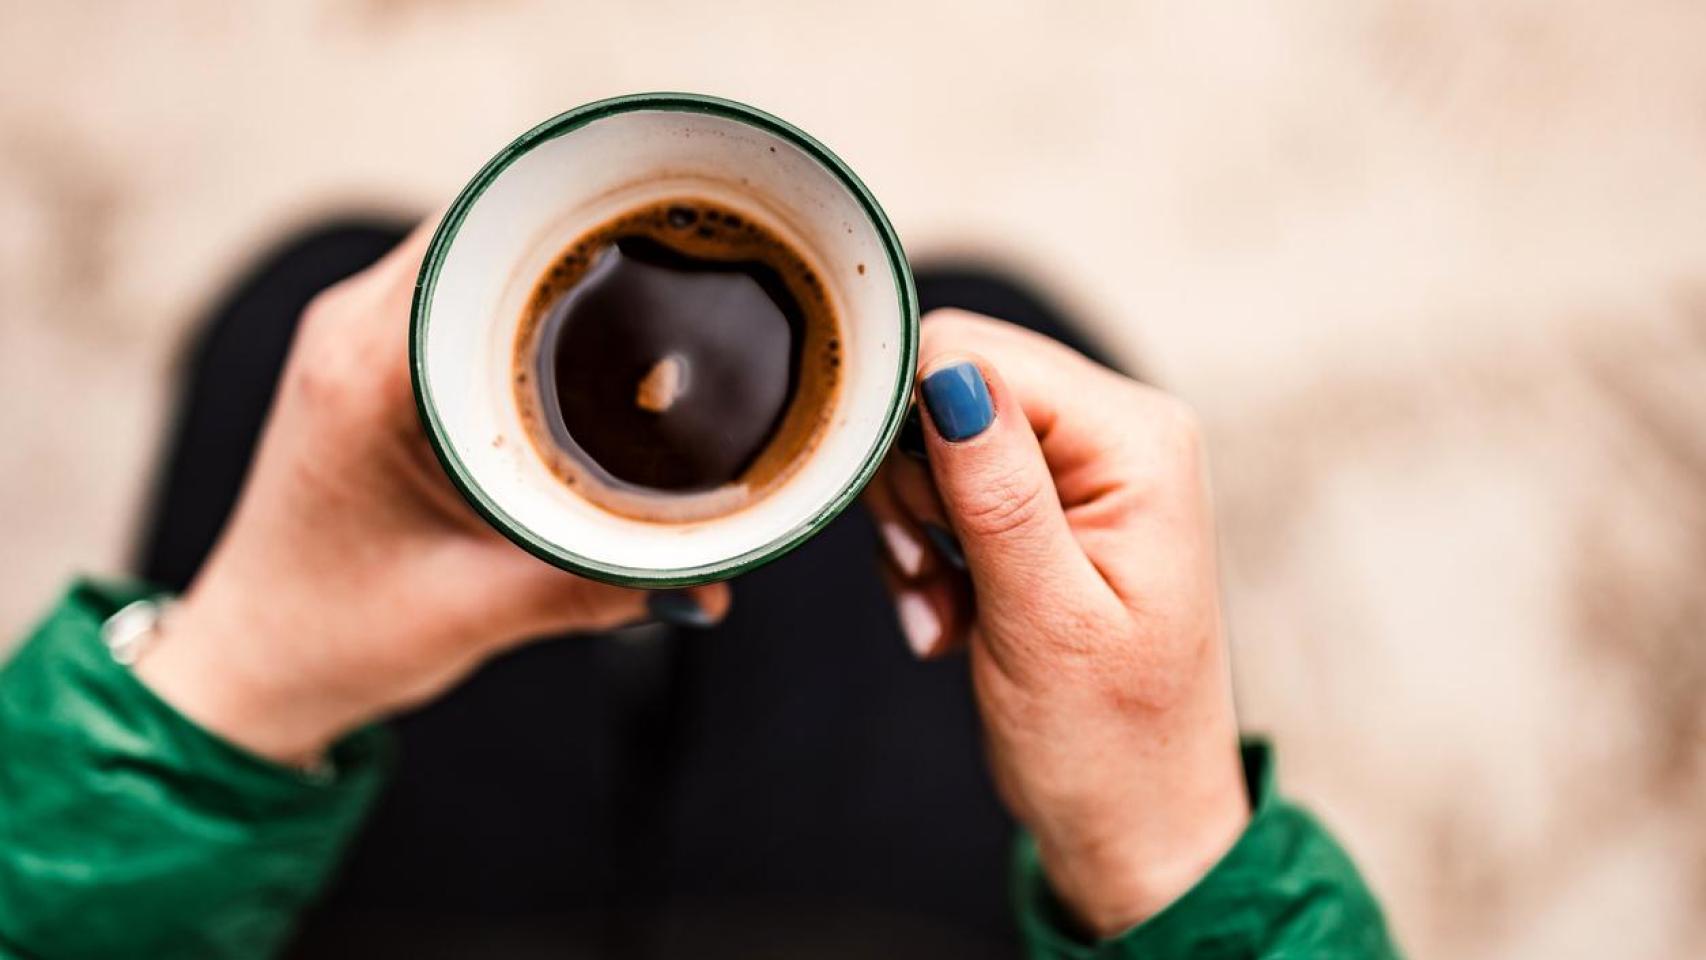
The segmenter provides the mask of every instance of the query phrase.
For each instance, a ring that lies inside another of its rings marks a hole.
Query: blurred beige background
[[[1415,956],[1668,958],[1706,956],[1706,55],[1706,6],[1673,0],[1377,0],[1340,4],[773,2],[586,4],[412,0],[9,3],[0,7],[0,635],[16,635],[74,570],[122,570],[146,491],[188,322],[258,247],[317,215],[347,209],[419,211],[446,201],[489,154],[534,121],[590,98],[642,89],[685,88],[746,99],[802,124],[842,153],[882,198],[917,258],[973,254],[1025,270],[1205,415],[1215,469],[1246,724],[1278,736],[1284,781],[1341,832],[1388,903],[1399,938]]]

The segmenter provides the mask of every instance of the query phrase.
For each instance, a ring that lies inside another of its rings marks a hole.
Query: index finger
[[[1147,394],[1165,396],[1102,366],[1053,339],[1009,323],[958,310],[938,310],[927,316],[921,328],[919,367],[927,370],[937,358],[953,353],[971,352],[986,357],[998,367],[1035,433],[1064,508],[1090,501],[1105,490],[1110,465],[1131,460],[1130,432],[1142,430],[1151,401]]]

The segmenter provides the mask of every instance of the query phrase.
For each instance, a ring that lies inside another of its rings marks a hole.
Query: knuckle
[[[1134,475],[1152,485],[1168,486],[1185,480],[1199,472],[1203,458],[1202,426],[1194,410],[1187,404],[1171,396],[1151,392],[1142,402],[1149,412],[1142,419],[1143,426],[1135,427],[1126,434],[1131,440],[1130,452],[1135,466]]]
[[[1170,413],[1164,433],[1164,440],[1174,482],[1184,488],[1190,488],[1199,483],[1204,472],[1205,456],[1202,426],[1194,410],[1182,401],[1173,400],[1170,405]]]
[[[1033,523],[1041,514],[1048,490],[1036,471],[1013,468],[995,474],[988,479],[975,483],[961,502],[957,521],[964,533],[981,538],[996,538],[1010,534]]]
[[[1169,448],[1189,452],[1199,447],[1202,433],[1201,425],[1196,413],[1187,403],[1172,396],[1164,396],[1158,403],[1158,424],[1161,438]]]
[[[989,319],[973,312],[953,307],[944,307],[929,311],[922,320],[925,327],[945,332],[973,328],[991,323]]]
[[[928,313],[924,318],[920,328],[920,341],[921,357],[927,357],[952,350],[963,349],[980,339],[982,334],[995,322],[978,315],[956,308],[939,308]]]
[[[338,309],[336,293],[322,293],[305,309],[298,339],[293,349],[285,384],[292,394],[314,405],[341,405],[349,403],[359,395],[363,380],[361,365],[354,359],[350,345],[336,323]]]
[[[373,323],[373,306],[362,289],[346,281],[319,293],[304,309],[285,378],[285,385],[308,402],[365,409],[384,404],[398,392],[397,379],[402,379],[401,393],[407,394],[406,348],[402,348],[390,328]]]
[[[337,325],[337,317],[345,311],[348,299],[347,280],[321,290],[313,296],[303,310],[300,326],[304,336],[312,336]]]

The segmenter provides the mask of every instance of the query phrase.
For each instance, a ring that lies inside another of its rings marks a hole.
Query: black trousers
[[[506,655],[438,702],[396,720],[400,766],[335,884],[305,922],[293,952],[299,956],[522,957],[1001,957],[1016,952],[1005,886],[1012,825],[991,791],[963,659],[921,665],[911,660],[873,570],[876,541],[867,515],[854,508],[798,552],[737,581],[732,616],[711,631],[579,637],[543,642]],[[185,391],[138,564],[143,577],[183,589],[206,556],[239,491],[301,309],[318,290],[365,267],[402,237],[406,224],[351,220],[330,224],[284,243],[236,284],[208,318],[183,370]],[[972,269],[921,270],[918,288],[924,307],[958,306],[1007,318],[1085,347],[1045,302],[1014,282]]]

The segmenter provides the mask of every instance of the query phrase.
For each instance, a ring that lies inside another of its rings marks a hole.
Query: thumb
[[[1071,532],[1037,438],[1016,396],[988,361],[965,354],[932,360],[920,382],[923,405],[928,414],[927,449],[934,481],[948,519],[960,541],[981,612],[1020,616],[1048,607],[1045,595],[1075,589],[1095,572]]]

